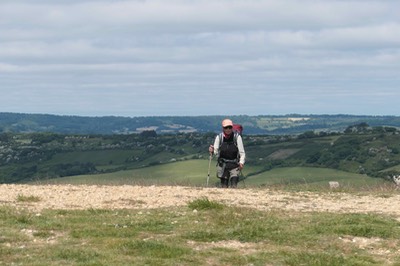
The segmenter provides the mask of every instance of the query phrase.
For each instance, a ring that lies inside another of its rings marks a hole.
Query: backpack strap
[[[218,134],[219,142],[219,148],[220,150],[223,140],[223,133],[222,132]]]
[[[220,148],[223,142],[223,134],[222,132],[218,135],[219,141],[219,148]],[[239,133],[238,132],[234,132],[234,143],[237,148],[237,141]]]
[[[237,141],[239,133],[238,132],[234,132],[234,143],[236,147],[238,146],[237,143]]]

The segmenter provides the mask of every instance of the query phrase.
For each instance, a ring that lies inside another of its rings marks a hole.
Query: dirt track
[[[324,193],[298,192],[294,193],[267,189],[236,189],[202,188],[171,186],[91,186],[81,185],[77,186],[69,185],[0,185],[0,205],[16,206],[22,208],[27,208],[33,211],[40,211],[44,209],[77,209],[100,208],[123,209],[154,208],[186,205],[190,201],[203,197],[230,205],[238,205],[256,208],[261,210],[280,209],[303,211],[351,212],[358,213],[378,213],[392,215],[400,219],[400,194],[395,194],[389,197],[375,196],[371,195],[365,196],[335,192],[331,193]],[[17,201],[19,196],[34,196],[40,200],[36,202],[29,202]]]

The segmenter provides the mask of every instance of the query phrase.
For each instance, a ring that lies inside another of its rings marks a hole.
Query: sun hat
[[[222,127],[233,126],[233,124],[232,120],[228,119],[224,119],[222,122]]]

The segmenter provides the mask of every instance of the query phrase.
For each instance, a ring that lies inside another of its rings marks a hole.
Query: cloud
[[[95,0],[88,1],[2,0],[0,4],[0,92],[14,90],[14,95],[1,98],[0,103],[5,111],[18,109],[33,112],[48,112],[130,114],[175,114],[186,113],[219,112],[229,107],[230,102],[239,99],[245,104],[235,112],[248,113],[261,113],[270,110],[294,113],[314,111],[326,112],[329,106],[333,111],[346,96],[343,91],[366,97],[389,97],[399,85],[398,75],[400,58],[400,20],[397,15],[400,5],[398,1],[345,1],[335,0],[319,1],[269,0],[261,1],[228,0],[168,0],[119,1]],[[40,97],[33,97],[30,91],[34,91],[47,101],[45,105],[40,104]],[[325,95],[329,95],[333,104],[328,104]],[[139,101],[132,106],[131,99]],[[375,91],[384,91],[380,96]],[[23,98],[31,99],[29,104]],[[303,95],[313,95],[311,99]]]

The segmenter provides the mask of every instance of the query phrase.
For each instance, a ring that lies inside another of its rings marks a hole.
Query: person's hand
[[[214,150],[214,146],[212,145],[210,145],[209,148],[209,153],[212,154],[213,154]]]
[[[239,162],[239,167],[241,171],[244,167],[244,164],[240,163]]]
[[[215,146],[211,145],[209,147],[209,152],[212,153],[214,152],[214,147]]]

